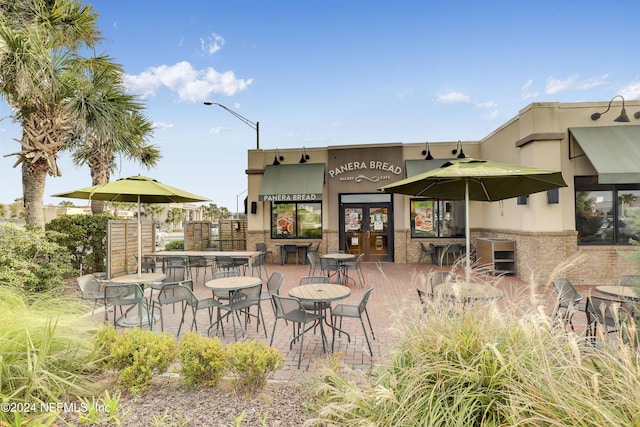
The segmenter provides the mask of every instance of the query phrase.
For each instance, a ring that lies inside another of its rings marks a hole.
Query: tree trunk
[[[89,164],[92,180],[92,185],[94,186],[108,183],[110,179],[110,163],[101,157],[107,157],[99,152],[89,159]],[[105,202],[100,200],[91,200],[91,206],[92,214],[95,215],[102,214],[104,211]],[[111,161],[113,160],[113,156],[109,156]]]
[[[43,205],[42,203],[46,180],[47,172],[47,166],[45,162],[37,162],[33,164],[27,162],[23,162],[22,167],[22,177],[24,204],[26,215],[26,224],[44,229],[45,223],[44,218]]]

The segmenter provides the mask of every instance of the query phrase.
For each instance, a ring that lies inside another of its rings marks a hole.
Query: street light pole
[[[239,203],[238,201],[240,196],[248,191],[248,189],[245,189],[240,193],[236,195],[236,213],[235,218],[238,219],[239,217]]]
[[[209,101],[205,101],[204,104],[208,106],[212,105],[216,105],[227,111],[234,116],[256,131],[256,149],[260,149],[259,142],[259,122],[253,122],[236,112],[221,104]]]

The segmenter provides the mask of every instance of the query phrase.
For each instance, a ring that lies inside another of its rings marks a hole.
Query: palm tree
[[[146,216],[148,215],[151,216],[152,223],[155,225],[158,225],[158,216],[164,211],[164,207],[162,205],[156,204],[143,204],[143,215]]]
[[[18,157],[14,167],[21,165],[27,224],[44,228],[42,201],[47,175],[61,176],[56,160],[58,152],[67,144],[74,121],[68,102],[72,98],[81,75],[82,64],[77,53],[81,47],[92,48],[99,39],[100,34],[97,28],[97,14],[93,13],[91,6],[85,6],[75,0],[32,0],[28,1],[0,0],[0,93],[14,113],[14,118],[22,125],[21,150],[10,154]]]
[[[176,224],[181,224],[184,218],[184,212],[182,209],[178,208],[173,208],[168,211],[167,216],[166,222],[171,224],[173,229],[177,228],[176,227]]]
[[[98,57],[87,61],[86,80],[82,81],[76,95],[71,102],[72,112],[77,119],[72,143],[65,148],[73,151],[73,160],[75,165],[87,165],[91,168],[92,186],[109,182],[111,173],[117,168],[116,154],[120,154],[139,163],[148,168],[155,165],[161,156],[157,146],[146,144],[146,139],[152,134],[153,128],[152,124],[141,112],[143,105],[133,95],[127,94],[122,83],[123,70],[108,57]],[[104,201],[92,200],[91,205],[93,214],[101,214],[104,209]]]

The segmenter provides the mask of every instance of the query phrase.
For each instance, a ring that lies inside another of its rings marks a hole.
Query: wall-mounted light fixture
[[[280,149],[276,149],[276,153],[274,156],[274,160],[272,164],[275,166],[275,165],[279,165],[281,164],[280,162],[284,160],[284,157],[280,155],[279,150]]]
[[[464,158],[466,157],[463,151],[462,144],[460,140],[457,143],[456,148],[455,148],[450,152],[454,155],[457,154],[457,158]]]
[[[304,146],[302,149],[302,154],[299,163],[307,163],[307,162],[310,158],[310,156],[306,153],[306,149]]]
[[[422,155],[426,155],[425,160],[432,160],[435,158],[431,155],[429,147],[429,143],[427,140],[426,145],[426,149],[422,151]]]
[[[601,113],[596,112],[591,115],[591,119],[595,121],[599,119],[602,115],[606,113],[610,110],[613,100],[618,97],[622,99],[622,107],[620,115],[613,121],[618,122],[631,122],[626,112],[625,105],[625,101],[622,95],[615,95],[609,102],[607,109]],[[633,117],[640,118],[640,114],[636,113]]]

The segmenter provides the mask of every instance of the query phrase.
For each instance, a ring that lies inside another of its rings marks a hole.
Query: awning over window
[[[640,126],[624,126],[573,128],[569,128],[570,138],[574,139],[583,151],[598,173],[598,182],[604,184],[611,184],[634,183],[640,182]]]
[[[322,196],[325,174],[325,164],[315,163],[309,163],[305,164],[266,165],[259,194],[259,200],[264,201],[281,202],[318,201],[322,200]]]
[[[445,163],[451,159],[435,159],[433,160],[406,160],[405,163],[406,178],[441,167]]]

